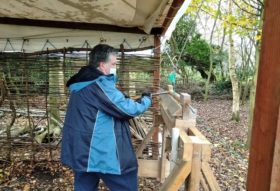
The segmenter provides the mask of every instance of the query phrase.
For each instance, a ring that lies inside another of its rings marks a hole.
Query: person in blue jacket
[[[74,191],[94,191],[98,189],[98,184],[101,179],[111,191],[134,191],[138,190],[137,181],[137,172],[138,168],[137,161],[132,144],[128,120],[145,112],[151,105],[151,94],[148,92],[143,93],[141,99],[137,101],[125,97],[123,93],[116,88],[115,83],[116,75],[117,52],[113,47],[103,44],[99,44],[93,48],[89,55],[89,64],[81,68],[79,72],[70,78],[67,85],[71,93],[66,114],[63,130],[61,152],[61,160],[63,164],[71,168],[74,173]]]

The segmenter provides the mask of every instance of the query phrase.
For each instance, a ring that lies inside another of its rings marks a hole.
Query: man
[[[102,179],[109,189],[113,191],[137,191],[137,160],[132,145],[128,119],[132,118],[145,112],[151,105],[151,93],[143,93],[141,100],[135,101],[125,97],[115,86],[115,81],[116,65],[117,61],[116,57],[117,53],[112,47],[104,44],[99,44],[93,48],[90,54],[89,65],[84,67],[67,82],[67,86],[70,89],[71,93],[63,129],[61,158],[62,163],[73,169],[74,173],[74,187],[75,191],[95,191],[98,187],[99,180]]]
[[[171,68],[173,69],[170,69],[170,73],[168,75],[168,81],[173,87],[175,92],[176,78],[176,72],[175,68]]]

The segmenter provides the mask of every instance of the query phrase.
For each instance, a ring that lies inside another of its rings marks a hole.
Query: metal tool
[[[164,92],[153,93],[151,94],[152,98],[154,96],[158,96],[164,94],[169,94],[171,92],[167,91],[162,91]]]

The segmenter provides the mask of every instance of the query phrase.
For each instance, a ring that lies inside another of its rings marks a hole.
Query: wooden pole
[[[270,191],[276,191],[280,189],[279,185],[280,179],[280,159],[279,161],[280,155],[280,106],[279,109],[278,120],[277,131],[275,143],[274,157],[273,162],[272,175],[271,182],[271,186]]]
[[[279,173],[275,174],[272,174],[273,160],[275,150],[275,146],[280,99],[280,31],[280,0],[265,0],[265,9],[263,33],[259,68],[256,93],[256,99],[253,122],[252,137],[250,152],[249,165],[247,183],[247,191],[270,191],[271,180],[279,179]],[[279,184],[278,189],[279,191]]]
[[[153,92],[157,92],[159,89],[160,83],[159,78],[160,80],[160,36],[155,35],[154,38],[154,44],[155,48],[154,51],[155,61],[154,66],[155,68],[153,78],[154,76],[153,83],[153,88],[154,86]],[[156,127],[154,127],[155,129],[153,137],[153,141],[154,143],[158,143],[158,128],[158,124],[155,123],[157,112],[159,112],[159,100],[157,95],[154,99],[153,97],[153,106],[155,107],[156,111],[154,114],[154,125],[157,125]],[[153,158],[156,159],[158,158],[158,154],[153,154]],[[152,153],[157,153],[159,149],[155,148],[156,150]]]

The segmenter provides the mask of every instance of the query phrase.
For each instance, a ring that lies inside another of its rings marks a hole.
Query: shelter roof
[[[164,35],[171,22],[178,10],[183,4],[184,0],[46,0],[13,0],[1,2],[0,13],[0,51],[20,51],[23,49],[28,52],[47,48],[51,49],[65,47],[75,47],[90,46],[97,43],[105,42],[118,48],[120,44],[124,44],[125,48],[135,48],[153,45],[153,35]]]

